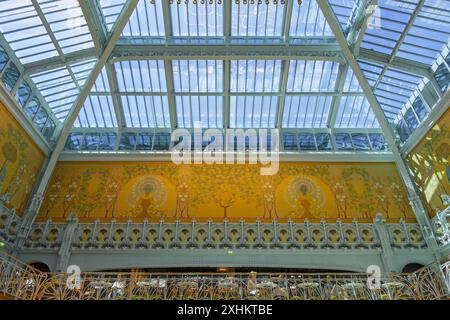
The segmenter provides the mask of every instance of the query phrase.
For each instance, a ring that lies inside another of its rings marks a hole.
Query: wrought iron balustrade
[[[445,299],[448,297],[449,269],[450,261],[443,262],[440,266],[436,264],[424,268],[415,273],[409,274],[384,273],[378,278],[368,274],[348,273],[323,273],[319,274],[281,273],[272,274],[240,273],[214,274],[200,273],[193,274],[183,273],[82,273],[78,275],[65,273],[42,273],[22,263],[9,255],[0,254],[0,293],[20,299],[51,300],[149,300],[153,299],[170,300],[188,299],[199,300],[229,300],[233,299],[266,300],[397,300]]]
[[[123,223],[116,222],[104,223],[97,221],[93,223],[84,223],[72,222],[77,225],[70,230],[74,234],[70,236],[72,250],[127,249],[227,249],[237,249],[241,248],[254,249],[375,249],[381,248],[381,242],[374,224],[368,223],[359,223],[355,220],[351,223],[343,223],[339,221],[332,223],[328,223],[323,220],[319,223],[311,223],[306,220],[303,224],[290,221],[286,223],[274,221],[270,223],[241,221],[237,222],[198,222],[194,220],[190,222],[149,222],[137,223],[130,221]],[[34,224],[25,247],[30,248],[55,250],[61,247],[68,223],[62,223],[49,221]],[[418,225],[403,222],[386,225],[392,247],[401,249],[414,248],[420,249],[426,247]]]

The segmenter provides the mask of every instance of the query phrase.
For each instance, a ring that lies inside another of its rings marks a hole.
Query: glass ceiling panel
[[[52,32],[64,54],[85,49],[95,47],[86,21],[84,17],[83,13],[77,0],[38,0],[39,5]]]
[[[231,92],[278,92],[280,87],[281,71],[281,60],[232,60],[230,64],[230,72],[231,82],[230,84]]]
[[[300,6],[297,1],[294,2],[289,35],[292,37],[321,36],[334,36],[323,14],[318,5],[316,0],[303,0]]]
[[[174,83],[174,88],[175,92],[223,92],[223,61],[215,60],[172,60]]]
[[[276,4],[272,1],[268,2],[264,1],[249,1],[245,4],[241,1],[232,1],[232,7],[231,36],[251,37],[278,37],[282,36],[283,20],[285,5],[280,1]]]
[[[421,9],[412,26],[399,49],[397,56],[408,59],[425,63],[431,65],[450,39],[450,5],[449,1],[433,0],[427,0]]]
[[[178,126],[182,128],[223,128],[223,96],[176,96],[176,105],[178,122]]]
[[[168,102],[167,96],[130,96],[120,96],[124,114],[126,127],[133,128],[170,128],[170,122]]]
[[[166,0],[157,0],[153,3],[150,1],[139,1],[138,5],[133,13],[123,31],[122,36],[165,36],[164,23],[164,17],[162,7],[162,1],[168,1]]]
[[[380,128],[377,120],[367,99],[363,96],[356,96],[348,95],[342,97],[339,107],[336,119],[335,128]]]
[[[341,25],[344,30],[345,30],[347,26],[352,15],[353,11],[361,0],[329,0],[331,6]]]
[[[124,6],[127,1],[128,0],[98,0],[99,3],[106,23],[108,28],[108,30],[112,30],[113,27]]]
[[[359,64],[369,83],[372,87],[376,85],[374,92],[388,120],[393,121],[423,79],[422,77],[403,71],[391,68],[386,68],[384,75],[380,78],[383,67],[377,64],[360,61]]]
[[[36,11],[36,9],[30,0],[8,0],[1,2],[0,13],[0,30],[20,61],[24,64],[59,55],[52,41]]]
[[[381,27],[379,28],[367,28],[361,47],[390,55],[404,31],[409,20],[414,11],[419,0],[399,1],[401,0],[378,0],[379,10],[374,10],[373,19],[380,21]]]
[[[114,64],[118,82],[118,90],[121,92],[167,92],[167,88],[164,65],[164,61],[160,60],[132,60],[130,61],[122,61]]]
[[[335,88],[338,70],[338,63],[327,61],[299,60],[297,61],[290,61],[287,92],[331,92],[335,91]]]
[[[70,65],[49,70],[39,73],[31,75],[31,78],[51,109],[59,120],[64,120],[81,90],[81,89],[89,75],[97,60],[89,60],[76,63]]]
[[[347,74],[345,80],[343,91],[344,92],[363,92],[363,91],[356,76],[351,68],[348,68]]]
[[[111,95],[104,95],[100,96],[96,95],[89,95],[85,102],[85,103],[80,112],[77,119],[74,124],[74,128],[113,128],[117,127],[117,122],[114,111],[114,108]]]
[[[184,1],[180,3],[174,1],[170,7],[171,11],[172,25],[173,36],[190,36],[194,37],[203,36],[223,36],[223,1],[190,1],[186,4]]]
[[[102,68],[102,70],[92,88],[91,92],[110,92],[110,88],[108,78],[107,73],[105,68]]]
[[[230,128],[274,128],[278,102],[278,96],[252,96],[230,96]]]
[[[287,95],[285,99],[282,127],[285,128],[327,128],[327,121],[331,107],[332,100],[332,96],[291,96]]]

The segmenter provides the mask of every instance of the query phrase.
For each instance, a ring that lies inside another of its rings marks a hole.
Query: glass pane
[[[210,36],[214,37],[219,36],[223,36],[223,5],[222,1],[187,1],[187,3],[184,1],[180,3],[174,1],[170,7],[172,15],[172,20],[173,36],[182,36],[199,37]]]
[[[232,36],[253,37],[278,37],[282,35],[283,21],[283,17],[285,6],[282,1],[278,1],[276,5],[273,1],[248,1],[244,3],[241,1],[232,1],[232,11],[231,34]]]
[[[97,150],[98,147],[100,142],[100,133],[89,133],[84,136],[84,143],[82,147],[82,150],[87,150],[92,151]]]
[[[286,96],[284,106],[282,128],[326,128],[332,101],[332,96],[313,96],[307,95],[305,96]]]
[[[177,110],[178,126],[182,128],[219,128],[223,127],[222,121],[223,115],[223,96],[176,96],[176,106]]]
[[[299,137],[299,142],[300,150],[303,151],[315,151],[316,149],[315,138],[313,134],[299,134],[298,139]]]
[[[53,135],[54,132],[56,128],[56,126],[53,120],[50,119],[46,122],[45,127],[43,133],[44,137],[48,140],[50,140]]]
[[[9,58],[7,54],[4,49],[0,46],[0,71],[1,73],[9,60]]]
[[[156,0],[154,1],[139,1],[138,5],[133,13],[123,31],[122,36],[133,36],[137,37],[154,36],[165,36],[164,23],[162,5],[162,1],[168,1],[166,0]]]
[[[66,150],[80,150],[81,144],[82,144],[83,134],[81,133],[70,133],[65,147]]]
[[[354,133],[353,135],[352,133],[352,141],[355,148],[355,150],[359,150],[366,151],[371,150],[371,149],[368,136],[365,134]]]
[[[230,86],[231,92],[278,92],[280,86],[281,60],[232,60],[230,73],[231,81]]]
[[[3,77],[2,75],[2,80],[4,83],[7,90],[11,92],[12,91],[20,76],[20,73],[17,67],[12,63],[10,63],[4,72]]]
[[[175,92],[223,92],[223,61],[215,60],[173,60],[172,62],[174,78],[174,86]]]
[[[134,133],[130,133],[124,132],[126,133],[122,133],[119,148],[119,150],[133,150],[135,149],[136,141],[136,134]]]
[[[49,25],[54,37],[57,41],[64,54],[95,47],[94,46],[90,31],[81,8],[77,0],[55,0],[51,1],[45,0],[38,0],[39,6],[43,13],[46,21]]]
[[[137,145],[136,150],[140,151],[145,150],[152,150],[152,149],[154,134],[149,134],[141,133],[143,134],[138,134],[137,141]]]
[[[412,106],[416,113],[419,118],[420,121],[423,121],[428,114],[428,110],[423,102],[420,97],[417,97],[413,103]]]
[[[230,96],[230,128],[274,128],[278,101],[278,97],[274,96]]]
[[[397,124],[396,127],[397,132],[399,135],[401,142],[406,142],[410,134],[410,131],[405,122],[402,118]]]
[[[30,119],[33,119],[36,113],[40,106],[40,104],[37,98],[33,98],[25,107],[24,109],[25,113],[29,116]]]
[[[15,96],[16,100],[18,101],[21,106],[24,106],[30,97],[31,95],[31,89],[27,82],[23,81],[17,90]]]
[[[154,143],[153,150],[158,151],[165,151],[169,150],[170,145],[171,135],[168,133],[161,133],[156,135]]]
[[[287,92],[334,92],[335,90],[338,68],[339,64],[335,62],[310,60],[297,60],[295,61],[290,61],[288,83],[287,88]]]
[[[100,144],[99,145],[98,150],[114,150],[115,148],[117,138],[117,134],[115,133],[103,133],[100,140]]]
[[[165,74],[164,62],[161,60],[145,60],[139,61],[133,60],[131,61],[123,61],[114,64],[118,82],[118,88],[120,92],[166,92],[167,88]]]
[[[387,145],[385,141],[384,136],[381,134],[369,134],[370,141],[372,146],[372,149],[375,151],[386,151],[387,149]]]
[[[446,91],[449,86],[450,82],[450,73],[445,64],[443,62],[442,64],[438,66],[437,70],[434,72],[434,76],[439,86],[442,90],[443,92],[447,92]]]
[[[304,0],[302,1],[294,1],[291,23],[289,33],[291,37],[322,36],[334,36],[323,14],[315,0]]]
[[[330,134],[326,133],[317,133],[316,136],[317,147],[319,151],[327,151],[332,150],[333,147],[332,146],[331,138]]]
[[[337,150],[354,150],[350,134],[346,133],[336,133],[335,136],[336,146]]]
[[[41,131],[44,127],[48,117],[47,114],[47,113],[43,107],[40,107],[34,119],[34,122],[39,129]]]
[[[283,138],[284,142],[284,150],[287,151],[298,151],[297,136],[298,135],[292,134],[285,134]]]
[[[409,129],[412,131],[416,128],[417,128],[418,124],[419,124],[417,119],[412,108],[408,108],[403,116]]]

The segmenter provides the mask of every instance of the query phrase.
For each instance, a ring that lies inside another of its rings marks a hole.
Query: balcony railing
[[[266,273],[262,274],[250,273],[216,274],[198,273],[194,274],[182,273],[84,273],[77,274],[57,273],[42,273],[22,263],[10,255],[0,254],[0,293],[24,300],[177,300],[183,299],[202,300],[374,300],[406,300],[445,299],[449,297],[448,292],[450,261],[445,261],[442,265],[434,264],[411,274],[391,273],[376,275],[350,273],[323,273],[319,274],[281,273]]]

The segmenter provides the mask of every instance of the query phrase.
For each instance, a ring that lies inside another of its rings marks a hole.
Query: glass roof
[[[64,55],[72,52],[94,47],[94,44],[87,23],[77,0],[7,0],[1,2],[0,15],[0,31],[3,35],[22,63],[25,64],[60,55]]]
[[[71,109],[73,104],[80,93],[83,86],[90,74],[92,69],[96,62],[96,60],[89,60],[75,63],[66,66],[60,67],[31,75],[31,78],[42,95],[50,108],[58,119],[63,121]]]
[[[334,35],[316,1],[209,0],[202,1],[186,0],[139,0],[119,38],[120,48],[116,48],[89,93],[75,123],[76,129],[159,129],[163,132],[175,128],[264,128],[301,129],[364,129],[379,128],[378,122],[355,75],[343,60],[329,52],[325,45],[337,46]],[[36,113],[33,108],[26,109],[27,101],[36,96],[54,120],[65,120],[97,61],[86,49],[93,49],[98,26],[91,26],[92,20],[84,17],[86,2],[74,0],[5,0],[0,2],[0,82],[25,110]],[[381,23],[367,27],[360,45],[362,54],[358,62],[388,120],[395,124],[399,123],[412,131],[426,118],[436,101],[448,88],[450,69],[446,61],[450,35],[450,9],[446,0],[378,0],[379,10],[375,10],[371,19]],[[328,0],[346,36],[354,25],[353,20],[361,5],[368,3],[361,0]],[[97,0],[99,21],[104,23],[107,39],[127,2],[123,0]],[[415,66],[432,74],[436,78],[437,86],[413,69],[397,67],[398,63]],[[310,45],[316,45],[323,54],[309,53],[298,56],[296,50],[311,49]],[[286,56],[268,53],[272,44],[286,51]],[[153,45],[168,51],[155,57],[152,50]],[[208,53],[195,46],[208,45]],[[38,63],[45,60],[41,69]],[[98,135],[98,143],[104,136]]]

